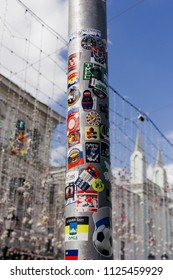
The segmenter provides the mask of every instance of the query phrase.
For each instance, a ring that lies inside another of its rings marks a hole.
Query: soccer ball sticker
[[[93,218],[95,226],[95,232],[94,230],[92,241],[93,239],[93,244],[97,252],[106,257],[111,257],[113,252],[112,247],[112,237],[111,218],[110,220],[111,214],[111,209],[108,207],[103,207],[97,210],[99,211],[93,214]]]

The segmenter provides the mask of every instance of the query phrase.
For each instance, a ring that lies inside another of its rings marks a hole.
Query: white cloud
[[[64,146],[60,146],[57,148],[55,148],[51,150],[51,165],[54,166],[61,166],[66,164],[66,147]]]
[[[65,42],[55,36],[54,30],[64,38],[67,40],[67,4],[68,0],[21,0],[28,7],[28,11],[17,1],[1,0],[0,17],[0,73],[11,79],[14,82],[31,93],[44,103],[49,104],[55,103],[55,101],[62,102],[62,98],[65,97],[64,93],[66,90],[66,61],[61,55],[62,49],[66,48]],[[38,20],[30,12],[31,9],[38,17]],[[51,27],[51,29],[47,28],[47,25]],[[40,21],[41,18],[44,22]]]
[[[166,136],[170,141],[173,141],[173,131],[169,132]]]

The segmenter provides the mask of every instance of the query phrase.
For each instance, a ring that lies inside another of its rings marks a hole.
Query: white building
[[[145,153],[142,146],[140,131],[138,131],[136,141],[135,147],[130,159],[130,167],[131,171],[129,181],[125,176],[120,174],[119,180],[115,179],[112,185],[113,195],[113,221],[114,243],[114,259],[162,259],[166,258],[173,259],[173,201],[169,196],[167,190],[167,175],[162,160],[161,150],[158,150],[156,162],[153,168],[153,179],[152,181],[147,178],[147,165]]]

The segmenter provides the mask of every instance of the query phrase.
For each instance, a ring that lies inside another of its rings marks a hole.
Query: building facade
[[[58,114],[10,81],[0,74],[0,257],[7,259],[64,259],[64,198],[69,199],[65,193],[65,177],[66,171],[65,167],[58,168],[50,166],[50,150],[52,135],[56,126],[65,120]],[[130,159],[130,174],[122,169],[118,169],[117,173],[112,175],[113,237],[114,259],[142,260],[147,259],[173,259],[173,200],[167,187],[167,176],[162,159],[162,155],[159,149],[153,169],[152,181],[147,175],[147,164],[145,152],[142,146],[142,139],[138,130],[134,150]]]
[[[52,137],[55,127],[64,121],[64,118],[44,104],[40,102],[28,93],[0,74],[0,236],[1,253],[2,258],[40,258],[52,257],[54,253],[55,242],[57,241],[54,225],[57,217],[52,217],[52,209],[50,208],[52,191],[50,186],[45,182],[49,179],[51,171],[50,160],[50,152]]]
[[[153,168],[153,175],[152,180],[147,178],[147,166],[145,152],[143,149],[140,133],[138,130],[134,151],[131,156],[130,161],[130,176],[122,172],[113,180],[113,201],[114,245],[114,259],[136,259],[140,260],[147,259],[173,259],[173,201],[169,193],[168,187],[167,176],[162,159],[161,151],[159,149],[156,159],[155,165]]]

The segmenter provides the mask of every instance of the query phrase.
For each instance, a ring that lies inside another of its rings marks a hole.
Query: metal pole
[[[65,259],[77,259],[81,260],[88,259],[113,259],[112,240],[112,227],[111,186],[110,152],[109,131],[109,105],[108,82],[107,32],[106,19],[106,0],[69,0],[69,37],[68,60],[68,95],[67,104],[68,108],[67,119],[67,169],[65,195]]]

